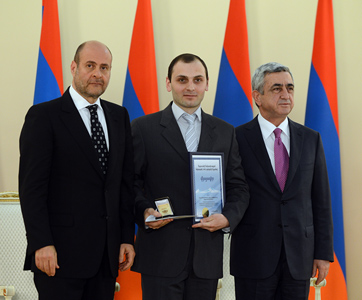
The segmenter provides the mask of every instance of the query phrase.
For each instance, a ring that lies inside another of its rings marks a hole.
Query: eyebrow
[[[188,76],[184,75],[177,75],[176,78],[189,78]],[[197,75],[195,76],[190,78],[204,78],[206,77],[203,75]]]
[[[276,87],[281,87],[284,85],[282,84],[276,83],[272,85],[271,88]],[[288,87],[294,87],[294,84],[293,83],[289,83],[285,85]]]
[[[94,61],[90,61],[92,60],[88,61],[87,60],[86,64],[90,63],[93,64],[98,64]],[[105,63],[101,63],[98,65],[105,66],[111,66],[109,64]]]

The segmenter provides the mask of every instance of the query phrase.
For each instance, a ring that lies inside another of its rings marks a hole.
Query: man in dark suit
[[[133,156],[130,123],[126,109],[115,104],[100,99],[108,84],[111,72],[112,56],[110,50],[102,43],[95,41],[88,41],[79,46],[70,67],[74,82],[60,98],[31,107],[27,114],[20,138],[19,194],[28,242],[24,269],[34,271],[34,281],[41,300],[88,299],[113,299],[116,278],[118,274],[118,269],[125,270],[131,266],[135,255],[133,246],[134,232]]]
[[[235,277],[236,298],[244,300],[267,300],[277,299],[290,300],[307,299],[309,291],[309,279],[318,272],[317,284],[326,277],[330,264],[333,260],[333,229],[329,185],[326,164],[320,134],[287,118],[294,105],[294,81],[289,68],[277,63],[269,63],[259,67],[255,72],[252,79],[252,94],[260,113],[254,120],[237,128],[236,134],[245,174],[250,190],[250,204],[243,219],[232,235],[230,264],[231,272]]]
[[[142,273],[143,300],[185,300],[196,299],[215,300],[218,278],[222,278],[223,244],[223,229],[230,227],[231,233],[242,217],[247,207],[249,196],[242,169],[233,127],[229,124],[203,112],[200,105],[205,93],[208,89],[208,74],[206,65],[201,58],[192,54],[181,54],[171,62],[166,80],[167,91],[172,92],[173,101],[165,110],[135,119],[132,123],[132,131],[134,144],[136,185],[136,219],[139,225],[135,246],[137,255],[132,270]],[[151,215],[158,217],[162,215],[155,210],[155,199],[169,197],[175,215],[192,215],[191,183],[189,151],[196,151],[201,152],[224,152],[224,175],[226,186],[226,198],[222,213],[212,215],[193,225],[193,218],[160,221],[145,223],[146,218]],[[185,141],[188,125],[183,114],[195,116],[195,130],[196,140],[194,150],[188,150]]]

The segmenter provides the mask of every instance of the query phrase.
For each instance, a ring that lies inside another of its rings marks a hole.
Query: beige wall
[[[362,247],[361,229],[362,225],[360,196],[362,171],[361,144],[362,128],[359,124],[362,101],[356,92],[361,85],[362,21],[361,22],[362,0],[334,0],[335,30],[336,43],[341,152],[348,285],[349,299],[357,299],[361,298],[362,263],[361,259]],[[26,111],[32,105],[41,25],[41,0],[1,0],[0,7],[0,56],[1,64],[0,81],[1,93],[0,122],[0,191],[17,191],[18,137]],[[307,90],[312,51],[317,0],[246,0],[249,40],[251,70],[268,61],[277,61],[290,67],[294,75],[296,87],[295,98],[296,104],[290,118],[300,123],[304,122]],[[168,65],[172,58],[183,52],[192,52],[201,56],[209,66],[210,78],[210,87],[203,104],[204,111],[212,113],[220,60],[229,4],[229,0],[152,0],[160,108],[164,108],[171,100],[170,95],[166,92],[164,83]],[[111,83],[104,97],[121,105],[131,36],[137,0],[100,1],[96,0],[58,0],[62,48],[64,82],[65,88],[72,82],[69,67],[76,48],[84,40],[95,39],[100,40],[109,46],[114,56]],[[154,80],[157,78],[145,78],[145,80]]]

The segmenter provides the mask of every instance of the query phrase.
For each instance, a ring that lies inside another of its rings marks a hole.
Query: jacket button
[[[282,205],[286,205],[288,203],[284,200],[282,201],[281,202]]]

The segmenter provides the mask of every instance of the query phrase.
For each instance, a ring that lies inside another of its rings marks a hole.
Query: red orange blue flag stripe
[[[54,99],[61,96],[63,92],[63,77],[62,70],[61,47],[58,10],[57,0],[43,0],[42,5],[42,23],[40,43],[35,87],[34,98],[34,104],[36,104]]]
[[[253,118],[250,71],[248,42],[247,23],[245,5],[245,0],[230,0],[228,17],[220,66],[219,75],[213,113],[213,115],[222,119],[235,126],[240,125],[249,121]]]
[[[305,125],[319,132],[320,132],[324,146],[331,191],[333,220],[334,224],[334,242],[335,262],[331,264],[330,270],[327,279],[327,286],[322,289],[323,298],[343,300],[347,299],[346,272],[342,197],[340,153],[337,88],[335,44],[334,33],[333,8],[332,0],[319,0],[318,4],[315,31],[313,51],[307,102],[305,121]],[[311,294],[309,299],[314,299],[313,290],[311,290]]]
[[[159,111],[159,104],[157,84],[157,78],[154,41],[151,0],[138,0],[138,2],[134,24],[129,56],[123,99],[123,106],[127,108],[131,120],[137,117]]]
[[[138,0],[129,55],[128,65],[125,83],[123,101],[123,106],[127,108],[131,120],[144,115],[159,111],[159,104],[157,84],[157,78],[155,54],[152,13],[151,0]],[[116,281],[120,283],[121,289],[118,293],[115,293],[115,300],[129,299],[138,300],[142,300],[141,282],[141,278],[140,274],[128,270],[120,273]]]

